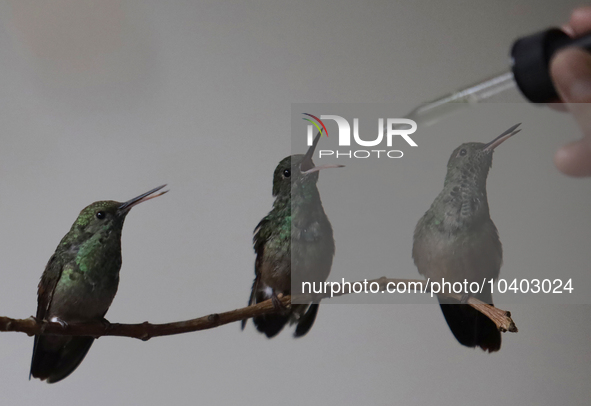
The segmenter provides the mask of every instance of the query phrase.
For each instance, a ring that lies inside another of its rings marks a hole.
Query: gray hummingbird
[[[317,187],[318,175],[319,170],[332,167],[342,167],[342,165],[315,166],[312,160],[313,154],[321,135],[319,132],[305,155],[292,155],[282,159],[274,171],[273,184],[273,195],[275,199],[272,210],[259,222],[254,231],[253,244],[256,255],[255,266],[255,277],[249,302],[249,306],[272,298],[279,313],[254,317],[253,321],[258,331],[271,338],[278,334],[288,322],[297,325],[293,336],[300,337],[308,333],[314,323],[319,307],[319,303],[295,304],[287,311],[278,299],[278,294],[289,295],[303,292],[299,288],[297,292],[292,292],[291,286],[301,288],[301,282],[324,282],[329,275],[335,250],[332,227],[324,211]],[[243,330],[247,320],[242,320]]]
[[[454,150],[448,161],[444,187],[429,209],[418,222],[414,231],[413,260],[420,274],[433,281],[460,282],[465,281],[482,283],[484,279],[497,279],[502,263],[502,247],[496,227],[490,217],[486,187],[487,176],[492,163],[493,150],[506,140],[520,131],[517,124],[501,134],[489,143],[464,143]],[[501,346],[500,332],[492,321],[470,306],[449,298],[438,297],[446,322],[457,340],[463,345],[470,347],[479,347],[488,352],[498,351]],[[493,304],[491,291],[486,284],[482,292],[472,295],[485,303]],[[469,296],[465,294],[461,302],[465,302]]]
[[[95,321],[107,322],[104,317],[112,302],[117,291],[122,260],[121,251],[121,237],[124,221],[131,208],[140,203],[162,195],[168,191],[153,194],[167,185],[163,185],[123,203],[112,201],[98,201],[83,209],[69,231],[62,239],[47,264],[38,286],[38,303],[36,320],[57,322],[65,326],[69,323],[81,323]],[[73,337],[53,335],[35,336],[30,375],[50,383],[55,383],[69,376],[80,364],[94,341],[94,337]]]

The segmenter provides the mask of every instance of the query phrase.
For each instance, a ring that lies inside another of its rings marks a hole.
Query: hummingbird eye
[[[459,153],[459,156],[465,156],[467,154],[467,150],[465,149],[461,149]]]
[[[96,218],[100,220],[104,219],[106,217],[106,213],[104,211],[100,211],[96,213]]]
[[[289,178],[291,176],[291,172],[290,169],[285,169],[283,172],[284,179],[285,178]]]

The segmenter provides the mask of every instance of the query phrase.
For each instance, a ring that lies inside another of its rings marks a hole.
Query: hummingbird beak
[[[316,166],[306,171],[300,171],[302,172],[300,173],[307,174],[319,171],[323,169],[332,168],[341,168],[345,165],[329,164],[328,165]]]
[[[313,142],[313,145],[309,148],[301,162],[300,166],[300,170],[302,174],[307,174],[319,171],[320,170],[328,168],[337,168],[344,167],[344,165],[329,165],[315,166],[312,160],[313,155],[316,147],[319,141],[321,136],[321,132],[318,132]]]
[[[487,144],[485,146],[483,150],[487,152],[491,152],[499,145],[514,135],[521,131],[521,129],[517,130],[516,129],[517,127],[521,125],[521,123],[518,123],[507,130],[501,134],[493,140]]]
[[[119,212],[127,213],[130,209],[138,204],[162,195],[168,192],[168,190],[159,193],[154,195],[152,194],[160,190],[166,186],[167,184],[160,186],[149,191],[141,195],[127,201],[121,204],[118,209]]]

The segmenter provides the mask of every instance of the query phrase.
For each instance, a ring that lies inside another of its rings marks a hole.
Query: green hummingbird
[[[92,321],[108,322],[103,318],[112,302],[117,291],[122,260],[121,251],[121,237],[124,221],[131,208],[140,203],[162,195],[168,191],[153,194],[167,185],[162,185],[124,203],[113,201],[97,201],[83,209],[69,231],[62,239],[47,264],[38,286],[38,303],[36,320],[57,322],[65,326],[69,323],[82,323]],[[94,341],[94,337],[73,337],[53,335],[35,336],[30,375],[50,383],[55,383],[69,376],[80,364]]]
[[[281,160],[274,171],[273,184],[273,195],[275,199],[272,210],[259,222],[254,231],[253,244],[256,255],[255,266],[255,276],[249,301],[249,305],[272,299],[279,313],[252,318],[257,330],[271,338],[278,334],[288,322],[297,324],[294,336],[301,337],[309,331],[315,320],[318,310],[319,303],[301,304],[294,304],[288,312],[278,299],[278,294],[289,295],[303,292],[292,292],[292,277],[294,286],[301,287],[301,282],[324,282],[329,275],[335,250],[332,227],[324,211],[317,187],[318,173],[321,169],[344,166],[340,165],[315,166],[312,160],[313,154],[321,135],[319,132],[306,154],[292,155]],[[242,330],[245,326],[247,320],[242,320]]]
[[[490,280],[498,277],[502,263],[502,247],[496,227],[490,217],[486,186],[487,175],[492,164],[493,149],[520,131],[517,124],[501,134],[489,143],[464,143],[454,150],[448,161],[444,187],[429,209],[418,222],[414,231],[413,260],[420,274],[432,281],[459,282],[465,281],[483,283],[483,279]],[[469,296],[465,293],[461,302],[448,298],[438,297],[446,322],[457,340],[463,345],[470,347],[479,347],[488,352],[498,351],[501,346],[500,332],[492,321],[468,305],[458,303],[465,302]],[[488,304],[493,304],[491,292],[487,282],[482,291],[472,296]]]

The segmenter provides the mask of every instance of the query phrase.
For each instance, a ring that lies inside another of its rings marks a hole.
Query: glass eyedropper
[[[479,82],[420,105],[407,114],[404,118],[413,119],[418,125],[429,126],[444,116],[468,106],[484,101],[508,90],[518,88],[523,96],[532,103],[547,103],[557,100],[558,96],[552,82],[549,71],[549,63],[554,53],[563,47],[578,47],[591,51],[591,33],[579,38],[573,39],[561,30],[556,28],[552,28],[514,41],[511,52],[511,66],[510,70],[486,79]]]

